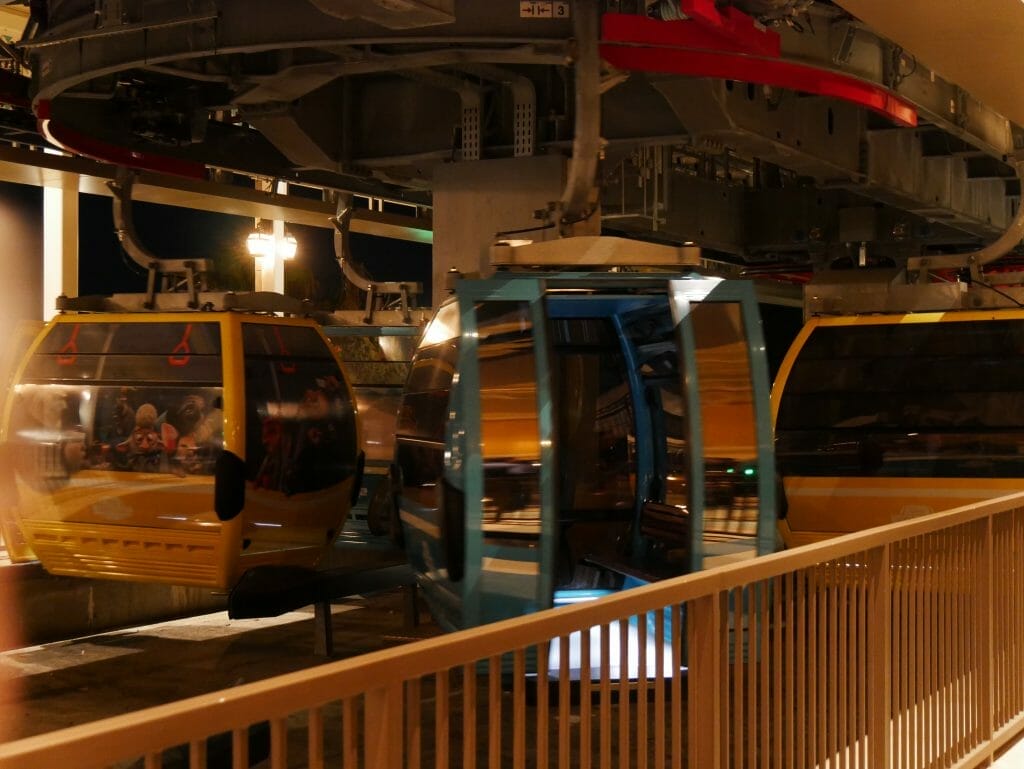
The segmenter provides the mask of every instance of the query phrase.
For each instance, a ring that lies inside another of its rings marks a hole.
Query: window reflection
[[[536,535],[540,533],[540,445],[537,409],[536,367],[532,328],[528,302],[485,302],[477,308],[481,428],[481,448],[484,466],[483,529],[492,533]]]
[[[811,334],[792,370],[781,398],[776,427],[776,444],[780,472],[789,475],[935,477],[1018,477],[1024,448],[1024,360],[1014,353],[1024,347],[1024,322],[1017,320],[951,321],[816,328]]]
[[[438,510],[439,491],[444,468],[445,428],[449,410],[449,400],[458,357],[459,319],[457,302],[451,301],[441,307],[425,330],[421,345],[411,364],[404,392],[401,396],[396,428],[396,462],[399,466],[403,498],[429,510]]]
[[[397,422],[397,416],[401,401],[402,388],[406,383],[417,340],[415,335],[351,334],[332,334],[331,340],[337,349],[352,387],[359,414],[367,466],[385,465],[393,459]]]
[[[20,475],[34,487],[52,491],[81,470],[123,471],[185,475],[212,475],[223,444],[224,427],[219,324],[214,323],[154,322],[130,323],[87,322],[54,324],[29,360],[20,384],[15,388],[9,439],[25,450],[14,452]]]
[[[621,346],[609,319],[602,318],[590,319],[560,319],[552,322],[553,370],[553,391],[558,419],[557,436],[561,507],[564,515],[573,516],[586,511],[631,511],[634,507],[636,475],[636,449],[635,416]]]
[[[758,514],[757,441],[753,387],[748,348],[740,304],[725,302],[703,302],[692,306],[691,315],[695,337],[706,473],[705,540],[716,534],[756,536]]]
[[[282,492],[287,495],[328,488],[354,475],[356,467],[355,415],[342,372],[315,329],[304,327],[290,328],[244,322],[242,330],[245,349],[246,415],[246,460],[249,479],[255,488]]]
[[[666,302],[634,314],[627,323],[630,340],[635,349],[650,421],[650,439],[654,454],[654,477],[650,487],[642,491],[642,498],[686,509],[690,506],[688,478],[690,463],[688,444],[688,429],[682,385],[681,362],[677,346],[675,325]]]

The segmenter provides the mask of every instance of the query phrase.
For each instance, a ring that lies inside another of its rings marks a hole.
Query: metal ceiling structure
[[[1024,145],[1024,98],[1006,84],[1024,28],[1024,6],[1016,0],[981,0],[968,19],[958,3],[806,0],[595,0],[601,9],[601,160],[597,177],[604,230],[670,243],[699,245],[706,255],[754,273],[794,276],[843,265],[897,265],[932,255],[971,253],[1000,236],[1013,222],[1021,198],[1015,156]],[[571,153],[574,122],[574,3],[560,0],[403,0],[295,0],[286,5],[268,0],[23,0],[6,6],[28,20],[18,42],[5,45],[7,75],[0,83],[0,138],[21,148],[57,143],[70,154],[103,164],[126,165],[178,187],[215,185],[240,214],[261,203],[230,192],[255,177],[322,191],[324,210],[339,191],[404,203],[415,228],[428,229],[434,171],[443,164]],[[965,32],[978,44],[956,43]]]

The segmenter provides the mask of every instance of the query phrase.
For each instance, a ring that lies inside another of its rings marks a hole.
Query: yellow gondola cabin
[[[4,536],[16,560],[35,556],[53,574],[229,588],[251,567],[269,565],[313,567],[332,544],[347,518],[360,479],[362,464],[354,398],[337,356],[314,320],[252,313],[187,311],[135,313],[74,313],[57,316],[39,335],[16,372],[2,421]]]

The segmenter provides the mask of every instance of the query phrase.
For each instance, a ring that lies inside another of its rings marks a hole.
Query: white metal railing
[[[0,767],[105,767],[141,759],[147,769],[160,768],[164,751],[173,751],[191,767],[244,767],[265,757],[249,744],[250,737],[269,737],[268,767],[593,767],[625,769],[736,769],[973,767],[984,765],[1024,729],[1024,495],[1016,495],[631,590],[600,599],[489,625],[0,746]]]

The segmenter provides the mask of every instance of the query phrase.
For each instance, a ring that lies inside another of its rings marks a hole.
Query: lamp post
[[[269,229],[263,219],[256,218],[255,229],[247,238],[247,250],[255,259],[254,289],[258,291],[268,291],[284,294],[284,261],[295,258],[297,247],[297,241],[293,236],[285,232],[283,221],[273,220]],[[276,193],[287,195],[288,183],[279,181],[276,185]],[[274,187],[272,182],[266,181],[261,184],[267,192],[273,191]]]

